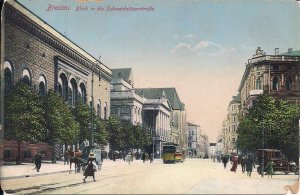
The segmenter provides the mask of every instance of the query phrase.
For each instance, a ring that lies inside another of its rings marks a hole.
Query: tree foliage
[[[241,119],[237,132],[238,136],[237,144],[239,149],[245,152],[254,152],[260,148],[272,148],[281,149],[290,159],[297,160],[299,153],[299,126],[300,110],[299,106],[291,102],[280,100],[275,100],[272,96],[266,95],[260,95],[257,99],[247,115]]]
[[[80,99],[76,102],[74,109],[73,107],[72,110],[73,115],[78,123],[79,123],[79,130],[80,128],[79,136],[78,138],[80,143],[86,139],[91,140],[91,135],[89,127],[89,123],[91,122],[91,111],[89,106]]]
[[[149,145],[151,144],[151,139],[150,134],[143,129],[142,129],[140,125],[133,125],[130,121],[126,120],[120,120],[116,118],[112,117],[110,117],[108,121],[109,142],[113,150],[118,150],[125,151],[131,149],[143,149]]]
[[[19,141],[26,141],[37,142],[44,139],[46,134],[45,122],[44,115],[44,111],[42,101],[37,92],[27,85],[20,82],[15,86],[10,93],[5,96],[5,114],[4,118],[5,122],[5,139],[13,139]]]
[[[94,138],[98,144],[102,144],[106,145],[108,141],[108,134],[107,125],[105,121],[99,117],[94,116],[95,120],[94,122],[96,127],[94,130]]]
[[[74,116],[72,115],[70,106],[66,103],[60,95],[52,90],[49,90],[48,94],[44,98],[44,105],[45,115],[44,115],[46,122],[47,133],[47,137],[46,142],[53,144],[54,143],[58,143],[63,144],[67,143],[70,144],[74,143],[77,139],[79,134],[79,125]]]

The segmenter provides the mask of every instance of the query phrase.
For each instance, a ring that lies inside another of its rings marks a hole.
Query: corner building
[[[253,56],[246,64],[246,68],[239,88],[239,92],[241,95],[241,105],[243,112],[247,108],[251,107],[255,98],[260,94],[268,94],[276,98],[296,102],[294,103],[300,104],[300,51],[294,51],[290,47],[287,52],[279,54],[279,48],[275,48],[274,55],[267,55],[259,46]]]

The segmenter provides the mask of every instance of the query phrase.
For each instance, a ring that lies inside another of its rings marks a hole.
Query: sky
[[[92,55],[97,58],[101,57],[101,62],[111,68],[126,68],[130,67],[133,69],[134,83],[135,88],[154,87],[175,87],[182,102],[186,105],[187,121],[200,125],[202,132],[209,136],[209,142],[215,142],[222,129],[222,121],[226,118],[228,105],[234,95],[238,95],[238,88],[245,69],[245,64],[254,53],[257,47],[261,47],[267,54],[274,54],[274,48],[278,48],[281,53],[285,52],[290,48],[300,50],[300,3],[293,0],[173,0],[57,0],[17,0],[22,4],[58,31]],[[109,9],[114,8],[148,8],[143,11],[121,11]],[[62,7],[68,7],[68,10],[57,9]],[[77,8],[78,6],[87,10]]]

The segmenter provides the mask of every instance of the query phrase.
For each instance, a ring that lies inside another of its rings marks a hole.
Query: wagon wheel
[[[299,175],[299,167],[297,167],[299,166],[295,167],[294,171],[295,175]]]
[[[102,161],[103,163],[102,158],[98,163],[98,171],[100,171],[102,167]]]
[[[257,169],[258,174],[262,174],[262,171],[261,168],[262,170],[261,166],[258,166]]]

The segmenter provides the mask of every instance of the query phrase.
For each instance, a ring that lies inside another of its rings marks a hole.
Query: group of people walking
[[[230,171],[235,172],[236,172],[238,164],[241,164],[242,171],[244,174],[245,170],[247,172],[247,176],[251,177],[251,174],[253,170],[254,167],[255,169],[255,162],[254,158],[250,155],[246,156],[239,156],[235,155],[234,157],[233,155],[232,161],[233,165]]]
[[[221,156],[221,160],[224,166],[224,169],[226,169],[228,161],[229,162],[231,162],[232,166],[229,170],[235,173],[236,173],[238,166],[240,163],[243,174],[244,173],[247,172],[247,176],[251,177],[251,174],[253,170],[254,167],[255,169],[255,157],[250,154],[245,156],[230,155],[232,156],[227,155],[223,155]],[[270,177],[272,178],[272,176],[274,173],[273,169],[274,163],[271,159],[267,164],[266,169],[266,174]]]

